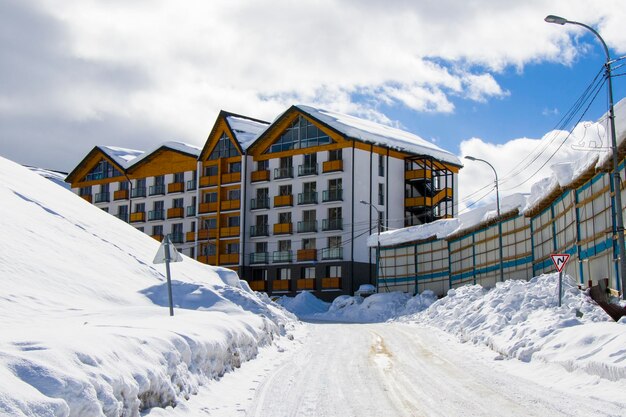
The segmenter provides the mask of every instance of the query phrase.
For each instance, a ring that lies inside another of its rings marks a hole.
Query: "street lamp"
[[[377,229],[378,233],[377,240],[377,258],[376,267],[377,265],[376,272],[376,288],[378,292],[378,281],[379,273],[378,268],[380,268],[380,245],[381,223],[381,214],[378,208],[372,204],[364,200],[360,200],[360,204],[368,205],[376,210],[377,214]]]
[[[499,260],[500,278],[501,283],[504,281],[503,270],[503,260],[502,237],[502,233],[500,217],[501,215],[500,206],[499,185],[498,176],[496,171],[492,164],[485,160],[471,156],[465,156],[465,159],[472,161],[479,161],[484,163],[491,167],[494,173],[495,177],[496,199],[497,216],[498,220],[499,240],[499,254],[500,262]]]
[[[603,46],[606,57],[606,60],[604,65],[606,77],[608,81],[609,103],[609,113],[611,136],[611,142],[613,169],[613,184],[614,198],[611,200],[613,205],[613,211],[616,217],[614,226],[617,237],[619,249],[619,256],[622,298],[626,300],[626,257],[624,233],[623,210],[621,195],[621,179],[619,171],[619,165],[616,133],[615,128],[615,120],[611,68],[611,60],[608,48],[604,40],[596,30],[589,26],[579,22],[567,20],[565,18],[553,15],[548,15],[544,20],[547,22],[561,25],[570,24],[581,26],[593,33]]]

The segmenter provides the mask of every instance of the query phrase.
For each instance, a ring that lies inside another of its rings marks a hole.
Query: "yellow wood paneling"
[[[302,249],[297,251],[297,260],[300,261],[312,261],[317,260],[317,250],[315,249]]]
[[[297,279],[297,289],[300,290],[314,290],[315,288],[315,279]]]
[[[322,172],[326,173],[327,172],[343,171],[343,160],[334,160],[330,161],[324,161],[322,165]]]
[[[195,157],[172,150],[168,149],[159,149],[151,155],[147,157],[136,166],[130,167],[127,173],[129,177],[134,179],[139,178],[144,178],[162,175],[173,174],[179,172],[194,171],[197,167],[197,161]]]
[[[325,277],[327,278],[322,278],[322,288],[325,289],[329,289],[333,288],[334,289],[341,288],[341,278],[337,277]]]
[[[291,206],[293,206],[293,195],[284,195],[282,196],[275,196],[274,199],[274,207]]]
[[[276,280],[272,281],[273,290],[276,291],[287,291],[289,290],[289,286],[290,280]]]
[[[251,182],[268,181],[270,180],[270,171],[268,170],[265,170],[261,171],[253,171],[251,174]]]
[[[290,234],[292,233],[293,225],[292,223],[276,223],[278,224],[274,224],[273,230],[275,235],[276,234]]]

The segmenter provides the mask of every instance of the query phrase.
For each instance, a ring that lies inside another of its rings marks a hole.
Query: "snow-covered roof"
[[[405,243],[421,241],[431,238],[444,239],[470,229],[472,229],[488,223],[497,217],[497,211],[495,202],[460,214],[457,218],[449,219],[442,219],[429,223],[383,232],[380,236],[380,244],[383,246],[393,246]],[[518,193],[502,198],[501,203],[501,216],[504,217],[522,209],[526,205],[527,195]],[[367,245],[374,248],[378,243],[376,234],[368,236]]]
[[[347,136],[365,142],[380,145],[388,148],[420,155],[424,155],[431,156],[440,161],[450,163],[458,166],[462,166],[460,159],[453,154],[414,134],[395,128],[352,116],[312,107],[304,105],[295,105],[298,109]]]
[[[234,115],[230,115],[225,118],[242,149],[247,149],[268,127],[270,123],[250,119]]]
[[[197,159],[201,151],[199,147],[181,142],[173,141],[169,141],[161,144],[149,151],[145,152],[141,155],[130,161],[125,168],[128,168],[135,165],[139,163],[160,149],[165,148],[184,153],[193,156]]]
[[[97,147],[119,165],[123,168],[127,168],[129,163],[144,153],[144,151],[137,150],[118,147],[112,146],[99,146]]]

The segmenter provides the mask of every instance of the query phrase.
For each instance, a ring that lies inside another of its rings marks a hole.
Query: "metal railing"
[[[259,252],[257,253],[250,253],[250,264],[265,264],[269,263],[269,253],[265,252]]]
[[[336,201],[342,201],[343,199],[343,194],[342,189],[332,189],[328,190],[324,190],[322,193],[322,200],[323,202]]]
[[[298,176],[315,175],[319,174],[318,173],[318,164],[306,164],[302,165],[298,165]]]
[[[322,251],[322,259],[324,260],[337,259],[343,259],[343,248],[341,247],[331,247],[329,248],[323,248]]]
[[[131,197],[134,198],[142,197],[146,197],[146,187],[141,187],[137,188],[133,188],[131,193]]]
[[[317,204],[318,200],[317,192],[310,192],[306,193],[298,193],[298,203],[299,205],[304,204]]]
[[[276,179],[289,178],[293,178],[293,167],[284,167],[280,168],[275,168],[274,171],[274,178]]]
[[[300,233],[313,232],[317,232],[317,221],[315,220],[313,221],[301,221],[297,223],[297,232]]]
[[[149,187],[149,195],[164,195],[165,193],[165,185],[161,184],[162,185],[154,185]]]
[[[252,225],[250,228],[250,233],[251,237],[265,236],[269,236],[269,225],[265,224],[261,224],[263,225]]]
[[[265,197],[261,198],[255,198],[251,199],[251,208],[252,210],[257,209],[266,209],[270,208],[270,201],[269,197]]]
[[[164,217],[165,210],[153,210],[148,212],[148,219],[149,221],[154,220],[164,220],[165,215]]]
[[[94,199],[94,203],[107,202],[111,201],[110,200],[110,192],[102,192],[104,193],[99,193],[95,194]]]
[[[326,231],[329,230],[343,230],[342,219],[323,219],[322,228],[322,230]]]
[[[277,263],[278,262],[292,262],[292,258],[293,258],[291,249],[288,251],[274,251],[273,254],[273,262]]]

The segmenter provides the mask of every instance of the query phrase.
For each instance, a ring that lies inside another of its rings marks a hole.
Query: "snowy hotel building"
[[[77,194],[158,239],[169,233],[182,253],[203,262],[235,269],[254,289],[272,294],[309,290],[324,298],[326,294],[353,293],[362,283],[374,283],[375,254],[365,243],[379,222],[384,229],[422,224],[438,219],[454,217],[457,213],[457,176],[461,163],[454,155],[410,133],[354,117],[301,105],[289,108],[272,123],[221,111],[202,150],[171,141],[148,153],[111,147],[95,147],[68,176],[67,180]]]

